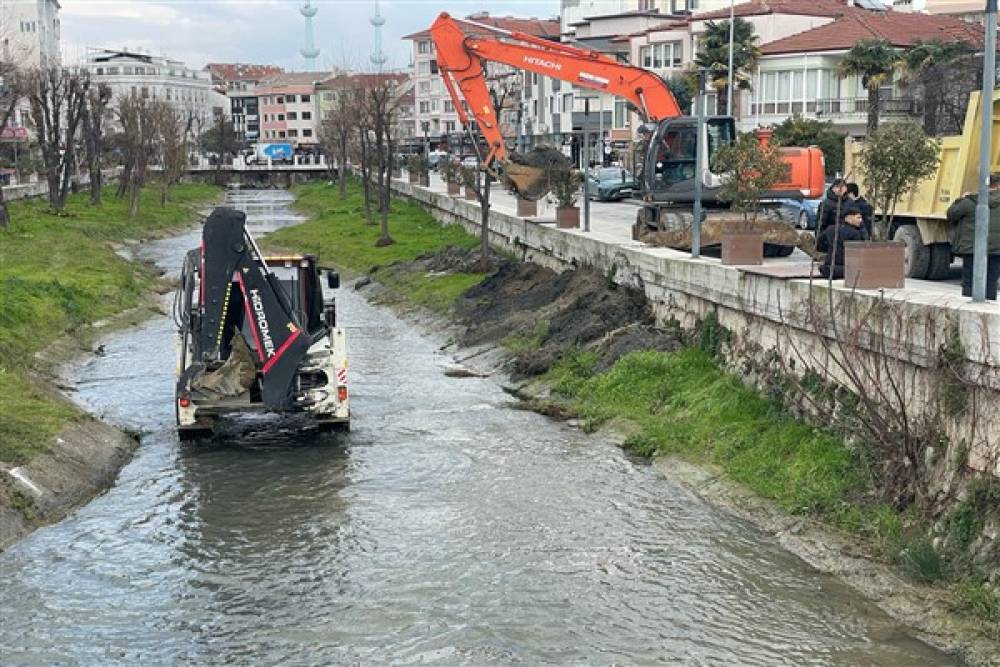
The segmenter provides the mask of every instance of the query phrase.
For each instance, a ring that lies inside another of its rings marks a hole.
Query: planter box
[[[726,232],[721,235],[722,245],[722,264],[727,265],[761,265],[763,261],[763,236],[761,232],[748,231],[744,232]]]
[[[430,178],[429,174],[423,174],[419,176],[419,185],[426,187],[430,187]]]
[[[447,184],[447,193],[450,195],[456,195],[460,194],[462,189],[461,184],[457,183],[449,182]]]
[[[556,213],[557,227],[563,229],[574,229],[580,227],[580,209],[574,205],[573,207],[558,207]]]
[[[518,217],[530,217],[537,216],[537,201],[523,199],[519,196],[516,201],[516,213]]]
[[[466,200],[470,200],[474,201],[478,199],[477,195],[473,189],[465,185],[464,192],[464,197]]]
[[[844,243],[845,255],[844,278],[846,287],[860,289],[901,288],[905,285],[905,243],[898,241],[870,242],[866,241],[848,241]]]
[[[419,175],[415,172],[408,172],[408,182],[411,184],[417,184],[419,179]]]

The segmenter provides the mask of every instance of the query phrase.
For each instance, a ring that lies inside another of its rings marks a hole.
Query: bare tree
[[[356,95],[352,89],[353,84],[349,76],[343,76],[336,79],[336,84],[343,87],[333,92],[333,104],[326,118],[322,119],[320,134],[320,142],[327,155],[336,157],[340,198],[347,199],[347,172],[352,131],[357,124],[358,112],[354,103]]]
[[[158,159],[161,166],[161,172],[158,181],[161,207],[166,205],[169,195],[170,189],[179,182],[187,168],[188,140],[193,122],[194,115],[191,111],[179,109],[161,100],[157,100],[152,103],[151,117],[155,125],[155,142],[159,152]]]
[[[105,128],[104,124],[107,108],[112,98],[111,87],[104,83],[100,83],[95,86],[91,86],[87,92],[81,120],[87,165],[90,179],[90,200],[93,205],[101,205],[103,183],[102,172],[102,159],[104,150]]]
[[[365,113],[370,121],[374,140],[373,153],[376,172],[376,183],[378,190],[378,209],[380,218],[381,232],[376,245],[385,246],[395,243],[389,233],[388,219],[391,200],[391,174],[394,138],[393,131],[397,117],[399,97],[396,92],[394,79],[387,77],[379,77],[365,91],[366,106]]]
[[[122,130],[122,143],[125,153],[125,163],[119,187],[119,197],[127,196],[129,201],[129,215],[132,219],[139,214],[141,191],[148,179],[148,165],[153,154],[157,127],[154,116],[152,103],[147,99],[135,94],[119,98],[116,111]]]
[[[23,92],[23,80],[14,60],[5,54],[0,54],[0,130],[7,127],[12,119],[19,100]],[[2,187],[0,187],[0,229],[8,226],[10,221],[9,214],[5,201]]]
[[[29,76],[27,90],[32,119],[37,133],[48,185],[48,197],[50,206],[57,211],[63,208],[69,191],[70,179],[76,167],[76,139],[90,84],[88,78],[57,67],[35,71]]]
[[[367,95],[364,85],[354,89],[354,98],[358,108],[356,131],[358,141],[357,148],[365,215],[367,224],[375,224],[372,209],[371,176],[371,119],[365,104]]]

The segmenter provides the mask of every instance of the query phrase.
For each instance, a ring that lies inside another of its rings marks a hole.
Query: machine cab
[[[640,145],[642,167],[640,171],[646,192],[654,201],[693,202],[696,171],[697,131],[697,117],[680,117],[665,120],[657,124],[646,124],[640,131],[642,138]],[[706,117],[702,140],[705,151],[705,171],[702,175],[703,197],[711,199],[712,191],[719,187],[719,178],[709,170],[713,157],[720,148],[732,144],[736,137],[735,120],[729,116]]]

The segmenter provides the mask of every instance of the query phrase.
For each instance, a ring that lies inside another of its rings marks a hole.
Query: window
[[[285,99],[286,103],[292,103],[296,102],[296,96],[294,95],[287,95]]]
[[[430,101],[421,101],[419,104],[419,109],[420,113],[425,114],[430,112]]]
[[[119,73],[119,68],[117,67],[109,67],[107,71],[108,75],[118,75]]]
[[[656,44],[641,47],[639,53],[640,62],[643,67],[649,69],[657,69],[671,67],[679,67],[682,63],[683,50],[681,42],[670,42],[668,43]]]
[[[123,68],[123,74],[125,75],[129,75],[133,74],[133,68],[128,66],[124,67]]]
[[[429,95],[431,86],[429,81],[421,81],[418,86],[418,90],[419,94],[424,95]]]
[[[313,130],[308,128],[306,128],[302,130],[302,136],[305,137],[312,137],[313,135]]]
[[[286,117],[285,114],[278,114],[278,116],[277,120],[280,122],[281,122],[285,121]]]
[[[297,112],[293,112],[289,111],[286,115],[287,120],[291,121],[298,120]]]
[[[323,101],[333,101],[334,99],[334,93],[330,92],[323,92],[322,97]]]
[[[141,92],[141,97],[144,99],[148,99],[150,95],[149,94],[149,89],[146,87],[142,87]]]
[[[431,42],[428,40],[422,40],[417,42],[418,53],[426,55],[431,53]]]
[[[574,97],[572,93],[563,94],[562,109],[563,112],[573,112],[573,107]]]
[[[295,129],[289,129],[287,133],[288,138],[297,138],[298,136],[298,131]]]
[[[446,132],[451,133],[455,132],[456,130],[456,123],[453,121],[446,121],[445,125],[446,131]]]
[[[420,61],[417,66],[417,70],[418,74],[430,74],[430,61]]]
[[[96,70],[96,74],[99,75],[103,75],[104,73],[104,68],[100,67],[99,66]]]
[[[309,95],[301,95],[299,99],[301,103],[309,103],[311,100],[311,96]]]
[[[438,64],[436,60],[431,60],[430,63],[430,72],[433,74],[437,74],[439,73]]]
[[[455,111],[454,103],[449,100],[444,100],[444,112],[450,113],[454,113]]]
[[[311,120],[311,112],[306,111],[308,112],[302,112],[301,114],[301,118],[304,122],[305,121]]]
[[[626,102],[623,100],[616,100],[614,107],[614,123],[613,127],[616,129],[622,129],[626,127],[626,120],[627,116],[626,111]]]
[[[438,110],[438,101],[436,100],[432,100],[431,103],[431,111],[433,112],[437,112]]]
[[[284,104],[285,102],[285,100],[283,96],[278,96],[276,99],[276,104]]]
[[[286,132],[284,131],[278,131],[278,137],[281,138],[286,138]]]

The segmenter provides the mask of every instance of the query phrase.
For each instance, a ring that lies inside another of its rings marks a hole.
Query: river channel
[[[109,421],[143,431],[141,446],[114,488],[57,525],[42,529],[0,556],[0,662],[6,665],[219,664],[582,664],[932,665],[953,663],[834,579],[815,572],[760,531],[704,503],[612,445],[533,413],[514,409],[496,379],[446,378],[441,343],[344,288],[339,295],[340,321],[348,326],[354,427],[349,435],[297,432],[293,423],[252,421],[230,424],[211,442],[179,443],[173,430],[174,341],[172,320],[162,316],[106,340],[107,356],[88,359],[76,368],[77,400]],[[287,192],[232,192],[229,203],[247,211],[255,234],[295,221]],[[140,254],[173,272],[199,235],[195,232],[144,245]]]

